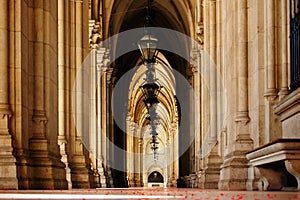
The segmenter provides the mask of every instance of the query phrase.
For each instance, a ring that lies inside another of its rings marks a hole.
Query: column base
[[[91,187],[90,182],[91,175],[92,175],[89,169],[89,165],[87,164],[86,163],[86,159],[84,155],[74,155],[71,162],[69,164],[71,171],[72,188],[79,188],[83,189],[89,188]]]
[[[91,188],[100,188],[101,186],[98,172],[96,171],[98,170],[94,170],[93,173],[93,177],[92,175],[93,180],[91,186]]]
[[[103,188],[107,188],[106,176],[105,175],[105,170],[103,166],[99,167],[101,168],[98,168],[99,179],[100,183],[100,187]]]
[[[0,189],[18,189],[17,168],[16,163],[16,159],[13,153],[12,138],[9,131],[9,118],[11,117],[11,113],[9,110],[7,105],[0,105]]]
[[[134,187],[134,179],[133,174],[130,174],[128,177],[128,187]]]
[[[220,168],[222,164],[221,159],[221,158],[218,153],[218,143],[216,143],[207,159],[208,159],[207,167],[206,168],[203,175],[204,175],[203,179],[204,183],[203,184],[203,188],[208,189],[218,189],[218,185],[220,178]]]
[[[62,163],[60,154],[53,154],[48,151],[48,141],[43,138],[33,138],[29,140],[30,155],[30,159],[29,166],[31,168],[29,176],[30,177],[29,182],[29,189],[68,189],[68,185],[66,179],[65,164]]]
[[[167,187],[177,187],[177,183],[175,178],[175,174],[173,173],[169,179],[167,185]]]
[[[68,156],[65,149],[66,149],[66,145],[67,141],[66,141],[65,137],[60,137],[59,135],[59,142],[57,143],[59,143],[61,158],[62,156],[61,161],[65,164],[66,168],[65,166],[66,174],[66,179],[68,183],[68,189],[71,189],[72,187],[71,175],[71,171],[69,167],[68,158]]]
[[[201,169],[200,171],[196,172],[198,183],[198,188],[204,189],[205,175],[205,171]]]
[[[107,179],[108,187],[113,188],[114,186],[112,174],[110,167],[107,167],[107,178],[106,176]]]
[[[29,182],[28,171],[30,170],[29,165],[29,159],[28,152],[23,150],[24,149],[16,149],[14,150],[14,154],[16,157],[17,163],[16,161],[17,168],[18,184],[19,188],[17,189],[29,189]]]
[[[1,143],[0,152],[0,188],[3,189],[18,189],[17,169],[15,156],[14,158],[13,154],[13,149],[11,145],[12,141],[11,140],[11,136],[8,134],[0,134],[0,145]]]
[[[240,156],[232,155],[230,158],[226,159],[224,163],[221,167],[219,186],[218,186],[220,190],[246,190],[246,186],[248,179],[248,161],[245,156],[241,155]]]

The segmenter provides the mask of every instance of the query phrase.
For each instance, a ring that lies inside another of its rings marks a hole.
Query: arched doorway
[[[148,187],[163,187],[164,179],[162,175],[162,174],[157,171],[155,171],[151,173],[148,177]]]

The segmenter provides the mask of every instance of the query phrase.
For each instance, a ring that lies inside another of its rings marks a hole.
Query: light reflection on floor
[[[101,189],[71,190],[20,190],[16,191],[10,190],[0,190],[0,199],[43,199],[79,199],[83,200],[94,199],[184,199],[207,200],[276,200],[300,200],[300,191],[296,192],[288,192],[274,191],[270,192],[250,191],[226,191],[212,190],[190,189],[179,189],[171,188],[167,189],[157,188],[150,189],[138,188],[132,188],[130,189]]]

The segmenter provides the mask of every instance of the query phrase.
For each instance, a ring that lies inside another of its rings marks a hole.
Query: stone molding
[[[282,99],[279,103],[274,106],[274,110],[275,114],[280,115],[280,120],[283,121],[287,119],[300,112],[300,88],[299,88],[293,92]]]

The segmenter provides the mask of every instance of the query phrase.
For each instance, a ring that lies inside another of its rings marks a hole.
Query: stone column
[[[248,42],[248,15],[247,6],[248,0],[237,0],[237,23],[236,27],[237,33],[237,63],[238,79],[238,104],[236,116],[235,120],[236,124],[236,137],[235,141],[233,145],[233,151],[225,156],[225,160],[222,166],[221,175],[219,185],[219,189],[230,190],[245,190],[248,176],[248,161],[245,156],[245,153],[253,148],[253,142],[250,137],[249,130],[249,124],[248,124],[250,120],[248,110]]]
[[[204,33],[205,31],[204,38],[204,50],[208,52],[209,52],[210,42],[210,8],[209,10],[210,6],[210,1],[212,0],[204,0],[204,16],[205,16],[203,20],[204,20]]]
[[[176,116],[176,118],[172,124],[172,133],[173,145],[172,149],[173,153],[173,161],[172,180],[173,185],[176,185],[176,179],[179,178],[179,140],[178,142],[179,136],[178,137],[179,132],[178,128],[179,124],[179,120]],[[177,139],[177,140],[174,139],[178,138]]]
[[[194,172],[195,168],[194,170],[195,164],[194,166],[195,158],[195,134],[195,116],[196,112],[195,108],[194,89],[194,84],[195,82],[194,77],[195,79],[194,74],[196,71],[192,66],[190,66],[189,73],[190,76],[188,80],[189,80],[190,87],[191,85],[188,95],[189,103],[189,111],[190,109],[189,118],[190,123],[189,128],[189,135],[188,142],[190,142],[188,150],[189,152],[189,159],[188,157],[189,163],[189,167],[188,172],[189,174]]]
[[[216,34],[216,0],[210,0],[209,3],[209,11],[210,25],[209,23],[210,29],[210,50],[209,54],[212,61],[210,64],[209,72],[210,74],[209,84],[210,88],[210,133],[209,142],[212,146],[216,143],[217,139],[217,98],[216,91],[217,87],[216,86],[217,82],[216,77],[216,64],[215,66],[216,60],[216,39],[217,41]]]
[[[60,152],[62,156],[62,161],[66,166],[66,178],[68,182],[68,188],[71,189],[72,187],[71,177],[66,146],[68,142],[66,137],[67,133],[66,126],[67,128],[67,108],[66,104],[67,98],[67,92],[66,94],[67,86],[68,75],[67,65],[69,57],[67,51],[66,42],[68,35],[66,28],[65,9],[67,12],[69,11],[67,2],[65,5],[64,1],[58,1],[58,98],[58,127],[58,143],[60,147]]]
[[[108,63],[109,59],[107,55],[108,50],[104,49],[105,48],[100,48],[99,50],[98,48],[97,62],[101,62],[101,77],[99,81],[101,82],[100,89],[101,96],[100,99],[101,110],[98,112],[100,112],[101,124],[101,152],[103,159],[103,165],[105,173],[106,185],[105,187],[110,187],[110,180],[111,174],[110,167],[108,162],[109,154],[109,141],[110,143],[108,129],[107,127],[108,125],[107,119],[108,121],[107,112],[107,68],[106,63]],[[104,185],[104,180],[102,182]]]
[[[135,167],[136,181],[136,185],[137,187],[141,187],[142,185],[142,181],[140,177],[141,169],[142,165],[141,164],[142,158],[141,149],[143,142],[142,144],[142,139],[140,139],[142,134],[141,133],[142,131],[140,127],[139,126],[137,134],[134,135],[134,140],[135,144],[134,144],[136,148],[134,152],[135,157],[134,161]]]
[[[245,126],[249,122],[250,118],[249,119],[248,102],[248,32],[248,27],[247,4],[247,0],[238,1],[238,14],[237,19],[238,17],[237,32],[237,57],[238,79],[238,110],[236,118],[236,123],[242,122]],[[236,134],[238,138],[243,135],[249,135],[248,131]]]
[[[79,132],[83,133],[83,132],[86,127],[85,124],[81,126],[77,126],[75,130],[71,132],[71,136],[72,155],[69,166],[71,170],[72,188],[91,188],[90,180],[91,169],[88,157],[84,152],[84,147],[81,139],[79,136]],[[76,77],[76,74],[81,69],[81,65],[83,61],[83,0],[74,0],[70,2],[70,14],[71,32],[75,32],[71,36],[71,57],[73,61],[71,64],[72,74],[74,78],[73,81],[77,78],[83,78],[81,77]],[[76,117],[78,121],[83,120],[82,113],[86,112],[81,105],[77,105],[77,108],[72,112],[77,113]],[[77,91],[82,92],[83,86],[81,85],[76,85]],[[80,99],[73,99],[73,101],[77,101],[85,103]],[[71,81],[71,84],[73,88],[74,82]],[[83,82],[85,80],[76,80]],[[71,101],[71,106],[73,103]]]
[[[134,148],[133,140],[133,136],[135,131],[135,127],[134,125],[135,123],[131,121],[130,113],[129,115],[128,113],[127,120],[126,128],[127,130],[127,149],[128,155],[127,160],[128,178],[128,183],[129,187],[133,187],[135,186],[134,181],[134,172],[135,174],[134,167],[134,163],[135,159],[133,155],[133,146]]]
[[[57,65],[57,61],[55,55],[53,61],[49,58],[54,54],[53,49],[58,48],[53,45],[53,41],[48,35],[52,33],[47,30],[56,31],[50,22],[50,18],[57,7],[53,3],[53,10],[49,9],[50,2],[46,0],[42,1],[35,1],[34,4],[33,14],[34,24],[34,67],[34,99],[32,121],[31,137],[29,140],[29,144],[30,160],[29,165],[31,169],[29,176],[29,188],[36,189],[54,189],[56,188],[63,189],[67,188],[67,183],[66,179],[65,166],[62,162],[57,143],[57,130],[53,129],[57,123],[57,116],[51,112],[47,112],[51,106],[55,109],[57,104],[52,105],[49,98],[50,96],[54,98],[58,96],[53,96],[57,90],[50,85],[49,74],[53,71],[55,74],[55,69],[51,68],[53,65]],[[56,85],[57,81],[55,76],[51,78]],[[46,126],[47,122],[51,125]]]
[[[165,153],[166,151],[165,157],[166,155],[166,163],[169,164],[167,168],[168,175],[167,186],[168,187],[174,187],[177,185],[173,185],[173,174],[174,176],[173,169],[173,161],[174,163],[173,157],[174,151],[172,146],[174,142],[173,135],[174,137],[173,132],[172,124],[171,122],[168,126],[169,137],[168,138],[166,142]]]
[[[277,93],[278,93],[276,79],[277,74],[276,59],[276,48],[277,46],[275,40],[276,35],[276,31],[275,27],[276,25],[275,18],[276,10],[275,1],[271,0],[264,1],[265,5],[265,11],[266,15],[265,24],[266,29],[265,32],[265,42],[266,47],[265,60],[265,95],[264,93],[265,99],[265,124],[266,122],[265,129],[265,142],[267,143],[271,141],[281,137],[281,126],[278,122],[278,117],[273,112],[273,106],[278,102],[278,98]],[[279,54],[281,55],[281,51]]]
[[[129,161],[132,162],[133,167],[134,171],[134,177],[133,181],[134,183],[134,187],[139,187],[139,166],[140,156],[138,154],[139,148],[139,144],[137,136],[139,135],[139,128],[136,128],[136,132],[137,133],[133,134],[132,141],[133,143],[131,144],[132,146],[131,152],[133,153],[132,159]]]
[[[217,15],[216,10],[216,0],[211,0],[209,3],[209,11],[210,15],[209,16],[210,20],[209,24],[210,28],[210,58],[211,60],[209,70],[209,77],[210,111],[210,133],[208,137],[209,149],[211,149],[207,158],[207,166],[205,167],[204,180],[204,188],[217,189],[218,185],[220,169],[221,162],[218,153],[217,130],[217,77],[216,79],[217,74],[216,61],[217,57],[216,52],[217,54],[216,44],[217,46],[217,32],[216,19]]]
[[[210,36],[211,32],[210,27],[211,3],[213,3],[209,0],[204,0],[204,15],[205,17],[203,18],[204,22],[204,48],[202,60],[201,75],[202,76],[201,83],[201,102],[210,102],[210,93],[209,89],[210,85],[210,64],[211,59],[210,52],[211,48],[210,41]],[[201,140],[204,141],[205,147],[202,144],[202,150],[204,149],[208,149],[210,144],[209,145],[209,140],[211,137],[211,132],[209,131],[211,118],[210,120],[210,111],[211,105],[207,105],[201,104]],[[202,156],[202,159],[204,159],[204,156]]]
[[[93,178],[93,187],[98,188],[100,187],[100,182],[98,170],[98,147],[97,145],[99,136],[97,130],[97,94],[96,89],[98,85],[98,80],[97,71],[98,71],[96,63],[96,51],[97,50],[93,49],[90,53],[90,61],[89,66],[87,70],[89,71],[89,74],[87,82],[89,83],[88,90],[89,90],[88,94],[89,98],[88,97],[89,104],[88,102],[89,108],[88,106],[89,114],[89,130],[88,128],[89,134],[89,147],[88,147],[92,166]],[[86,120],[88,119],[83,119]]]
[[[281,16],[279,31],[279,37],[277,37],[277,40],[279,40],[280,51],[278,54],[280,63],[278,64],[281,68],[281,87],[278,95],[279,95],[280,100],[284,98],[289,92],[288,85],[288,53],[289,41],[288,36],[289,38],[288,31],[288,25],[289,21],[288,17],[289,15],[287,1],[285,0],[281,0],[281,5],[278,5],[281,7],[279,16]]]
[[[194,72],[194,84],[195,100],[194,104],[195,108],[195,121],[194,119],[195,127],[194,133],[195,139],[195,143],[194,154],[195,158],[194,167],[194,172],[198,171],[200,169],[199,162],[200,164],[199,154],[201,150],[201,134],[200,125],[201,121],[200,114],[200,105],[201,107],[200,101],[201,91],[200,74],[198,70],[199,68],[200,70],[200,64],[201,60],[200,53],[199,51],[194,51],[193,53],[194,58],[192,59],[197,62],[194,64],[198,67],[197,68],[193,68]]]
[[[102,188],[106,188],[107,187],[105,171],[104,165],[105,163],[104,156],[105,158],[106,137],[106,132],[105,128],[103,121],[106,119],[103,119],[105,115],[103,113],[103,108],[105,107],[102,101],[104,100],[103,93],[102,94],[103,86],[103,78],[102,76],[104,72],[103,71],[104,65],[105,65],[104,61],[104,57],[106,49],[102,48],[97,50],[96,55],[97,78],[97,131],[97,154],[96,152],[97,158],[97,168],[99,176],[100,182],[100,184]]]
[[[8,46],[9,44],[8,29],[9,13],[8,0],[0,0],[0,11],[1,15],[0,20],[0,61],[1,59],[0,66],[0,143],[1,147],[0,164],[0,189],[18,189],[18,185],[16,164],[16,160],[13,154],[13,150],[11,133],[9,128],[10,118],[13,115],[9,107],[9,86],[8,88],[9,80],[9,69],[8,67],[9,63],[9,59]]]
[[[139,181],[140,179],[139,183],[140,187],[143,187],[144,186],[143,175],[143,161],[144,163],[143,156],[143,151],[144,141],[142,137],[143,136],[140,136],[139,143],[139,159],[140,157],[139,162],[140,169],[139,174]]]
[[[106,128],[107,126],[106,131],[107,136],[110,141],[110,144],[106,146],[107,160],[108,165],[107,169],[108,175],[107,173],[107,177],[109,184],[110,187],[114,187],[114,184],[112,175],[112,171],[110,166],[114,161],[114,146],[113,142],[114,142],[113,122],[113,118],[111,110],[111,100],[113,88],[112,74],[113,70],[112,68],[106,68],[105,75],[106,73],[106,86],[105,90],[106,96]]]

